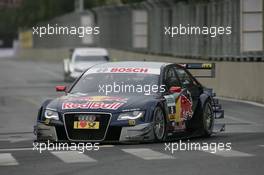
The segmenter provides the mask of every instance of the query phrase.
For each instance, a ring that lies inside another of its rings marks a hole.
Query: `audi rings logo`
[[[94,115],[80,115],[79,117],[78,115],[78,120],[81,121],[85,121],[94,122],[96,120],[96,116]]]

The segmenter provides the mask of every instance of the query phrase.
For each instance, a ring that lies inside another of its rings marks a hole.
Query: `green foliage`
[[[17,25],[16,20],[16,16],[12,14],[16,13],[15,12],[15,10],[0,9],[0,40],[4,40],[4,41],[9,43],[10,45],[12,42],[12,38],[14,38],[16,37]]]
[[[41,21],[45,21],[53,18],[56,16],[62,15],[62,14],[70,12],[74,10],[74,0],[24,0],[22,6],[18,10],[17,15],[18,21],[18,25],[22,27],[27,27],[32,26]]]
[[[51,19],[57,16],[74,11],[75,0],[24,0],[21,7],[14,9],[10,8],[4,9],[0,9],[0,38],[7,37],[12,37],[12,38],[16,35],[18,28],[28,28],[33,26],[42,21],[46,21]],[[86,9],[91,8],[98,6],[109,5],[113,5],[129,3],[136,3],[144,0],[84,0],[84,6]]]
[[[124,4],[133,3],[138,3],[143,1],[145,0],[122,0],[120,1]]]
[[[6,8],[0,9],[0,38],[13,38],[17,35],[18,28],[26,28],[34,26],[37,23],[41,21],[45,21],[53,18],[56,16],[62,15],[62,14],[70,12],[74,10],[74,0],[24,0],[20,8]]]

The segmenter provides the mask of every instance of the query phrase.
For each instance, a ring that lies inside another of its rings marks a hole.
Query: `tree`
[[[7,38],[11,40],[17,35],[18,28],[28,28],[33,26],[42,21],[46,21],[58,16],[74,11],[75,0],[23,0],[21,6],[15,9],[10,8],[6,9],[0,9],[0,38]],[[92,8],[96,6],[111,5],[140,2],[144,0],[84,0],[84,8]]]

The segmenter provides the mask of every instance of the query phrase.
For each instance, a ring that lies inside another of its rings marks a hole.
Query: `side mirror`
[[[180,93],[182,90],[182,88],[178,86],[172,86],[169,90],[170,93]]]
[[[60,86],[57,86],[55,87],[57,92],[65,92],[66,90],[66,86],[62,86],[64,85]]]

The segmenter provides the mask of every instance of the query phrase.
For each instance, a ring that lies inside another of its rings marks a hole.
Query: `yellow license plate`
[[[94,121],[96,122],[82,121],[74,121],[74,129],[99,129],[99,122],[98,122]]]

